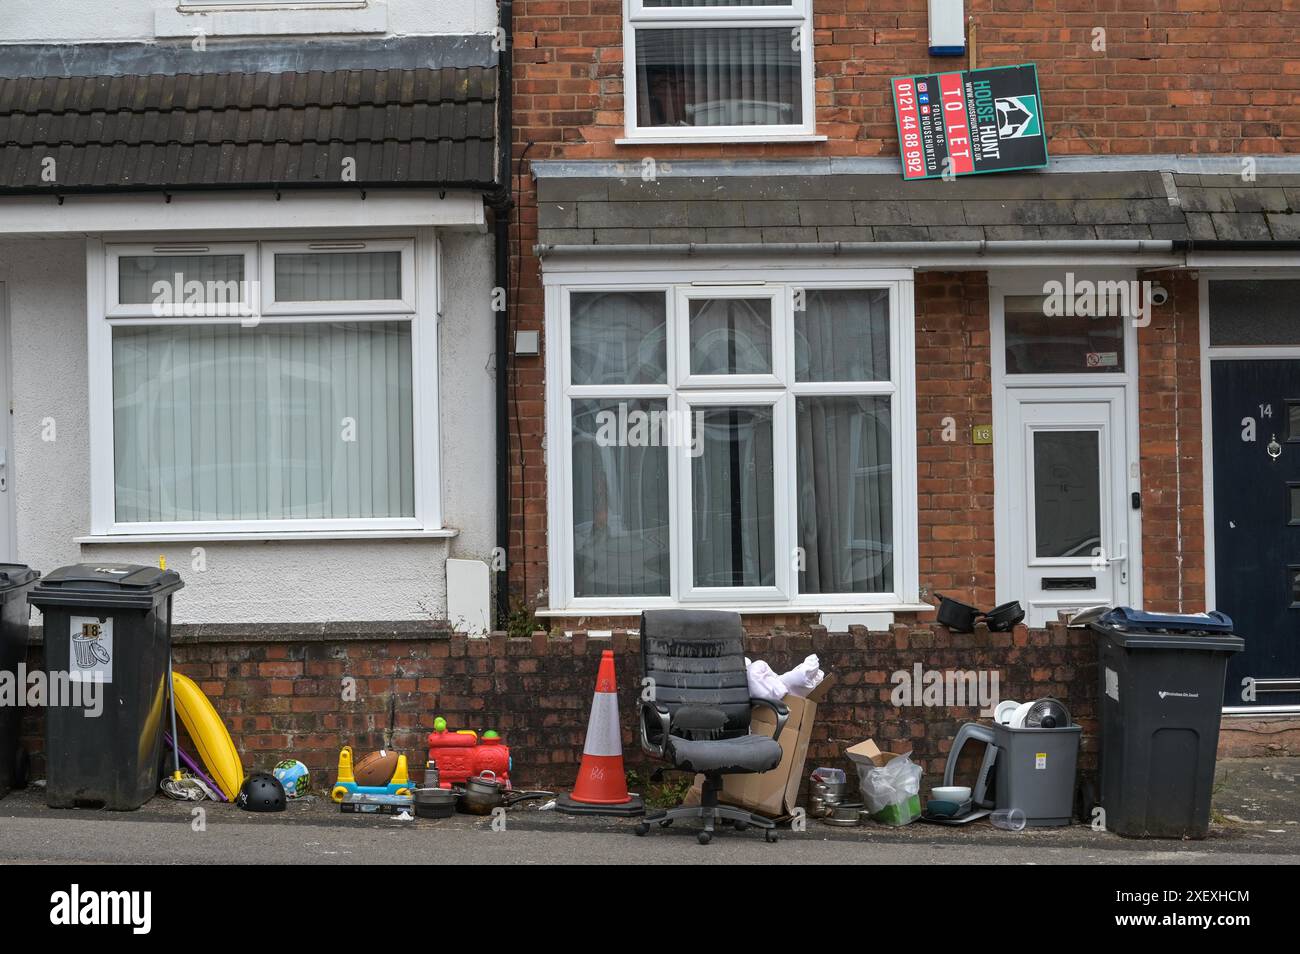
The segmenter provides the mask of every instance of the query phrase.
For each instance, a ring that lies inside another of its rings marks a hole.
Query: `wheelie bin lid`
[[[88,563],[61,567],[52,571],[28,592],[28,602],[37,606],[82,606],[98,608],[150,609],[161,599],[185,586],[177,572],[144,565],[105,563]]]
[[[1232,619],[1220,611],[1194,614],[1153,613],[1126,607],[1119,607],[1107,611],[1087,622],[1090,628],[1116,645],[1128,649],[1187,649],[1207,651],[1237,652],[1244,649],[1244,640],[1233,632]]]
[[[0,563],[0,597],[12,590],[26,585],[39,577],[39,572],[24,564]]]

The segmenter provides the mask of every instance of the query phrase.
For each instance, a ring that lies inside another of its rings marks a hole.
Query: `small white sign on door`
[[[113,619],[109,617],[71,616],[70,621],[69,644],[69,679],[75,682],[86,682],[99,681],[111,684],[113,671]]]

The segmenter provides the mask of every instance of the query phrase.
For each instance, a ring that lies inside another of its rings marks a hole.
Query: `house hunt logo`
[[[997,116],[999,139],[1013,139],[1040,136],[1041,130],[1037,97],[1032,95],[1021,95],[994,99],[994,103]]]
[[[75,882],[68,891],[56,891],[51,896],[50,924],[57,926],[130,926],[134,935],[150,934],[152,898],[151,891],[82,891]]]

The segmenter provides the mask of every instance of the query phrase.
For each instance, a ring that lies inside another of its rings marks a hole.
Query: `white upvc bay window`
[[[106,536],[440,531],[437,441],[437,244],[431,233],[409,238],[277,242],[155,242],[114,245],[91,241],[88,253],[92,536]]]
[[[822,268],[700,271],[564,270],[547,271],[548,448],[550,609],[614,611],[677,605],[805,607],[914,605],[918,590],[913,311],[911,274],[902,271]]]
[[[627,139],[647,141],[709,141],[807,139],[815,134],[812,14],[812,0],[624,0],[625,114]]]

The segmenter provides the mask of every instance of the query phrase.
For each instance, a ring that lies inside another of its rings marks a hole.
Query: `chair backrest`
[[[674,733],[697,738],[727,738],[749,733],[751,706],[745,665],[743,631],[739,614],[719,611],[658,610],[642,612],[640,632],[643,674],[653,680],[656,701],[666,706],[675,718],[681,709],[710,710],[721,714],[722,729],[674,729]]]

